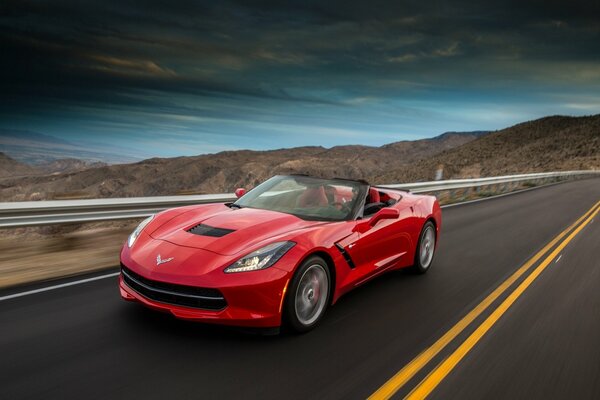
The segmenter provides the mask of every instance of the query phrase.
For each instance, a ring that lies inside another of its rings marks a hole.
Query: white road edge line
[[[90,278],[78,280],[56,285],[46,287],[27,291],[4,296],[0,297],[0,301],[2,301],[20,297],[30,295],[62,288],[76,285],[104,279],[118,276],[121,272],[109,273],[111,274],[102,275]]]
[[[33,290],[13,294],[0,297],[0,301],[2,301],[38,293],[49,291],[62,288],[113,277],[117,276],[121,273],[119,271],[114,273],[108,274],[86,279],[79,280]],[[549,183],[551,184],[542,185],[521,190],[505,193],[498,195],[462,202],[445,205],[441,206],[441,208],[446,208],[466,204],[474,203],[520,193],[545,187],[555,185],[562,182]]]

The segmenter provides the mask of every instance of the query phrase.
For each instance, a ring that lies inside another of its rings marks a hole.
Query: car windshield
[[[250,191],[234,203],[236,206],[270,210],[291,214],[306,220],[342,221],[352,219],[356,214],[360,204],[366,195],[367,184],[356,181],[337,179],[323,179],[304,176],[295,176],[276,176],[271,178]]]

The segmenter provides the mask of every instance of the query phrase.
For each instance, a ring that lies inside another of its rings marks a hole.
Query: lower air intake
[[[129,269],[121,263],[121,270],[124,282],[132,289],[143,296],[147,298],[158,302],[195,308],[210,310],[220,310],[226,307],[227,303],[221,292],[217,289],[196,287],[174,284],[147,279]]]

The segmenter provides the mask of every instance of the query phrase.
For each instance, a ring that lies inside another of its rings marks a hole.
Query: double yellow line
[[[527,272],[551,249],[566,236],[567,236],[533,271],[451,355],[435,367],[433,371],[410,392],[406,399],[422,399],[427,397],[498,320],[506,311],[574,237],[589,223],[600,210],[600,200],[581,217],[557,236],[508,278],[431,346],[420,354],[405,366],[368,398],[372,400],[389,399],[420,371],[438,354],[461,333],[514,283]]]

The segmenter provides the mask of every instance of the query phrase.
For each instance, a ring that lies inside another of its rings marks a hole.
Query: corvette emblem
[[[173,257],[162,259],[159,253],[156,258],[156,266],[158,266],[165,263],[172,261],[175,258]]]

